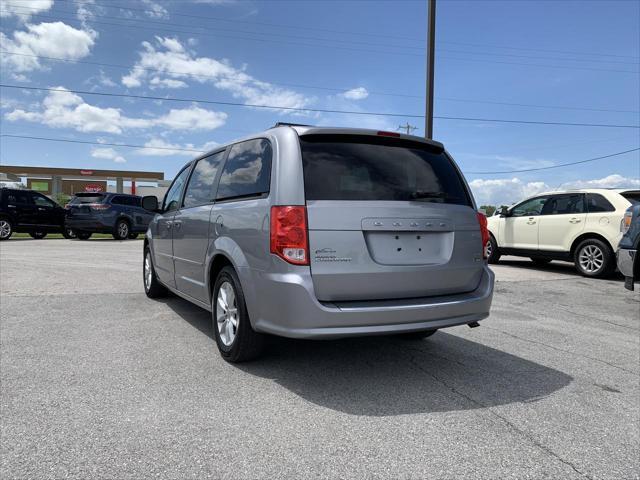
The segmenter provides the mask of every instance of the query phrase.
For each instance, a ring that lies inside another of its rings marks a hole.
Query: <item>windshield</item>
[[[73,205],[82,204],[89,204],[100,203],[104,200],[105,196],[100,194],[91,194],[87,195],[81,194],[77,194],[69,203]]]
[[[472,205],[460,174],[442,149],[418,142],[382,137],[356,135],[307,135],[299,137],[304,171],[305,193],[307,200],[377,200],[416,201]]]

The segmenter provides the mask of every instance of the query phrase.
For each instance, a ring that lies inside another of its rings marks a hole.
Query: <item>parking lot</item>
[[[622,279],[592,280],[576,275],[571,265],[554,262],[541,269],[522,259],[508,258],[494,268],[497,278],[492,315],[477,328],[459,327],[441,331],[427,340],[414,342],[386,337],[321,342],[274,340],[266,356],[255,362],[233,366],[223,361],[215,347],[208,313],[176,297],[154,302],[145,297],[142,284],[142,241],[89,241],[13,239],[0,245],[1,341],[1,477],[204,478],[352,477],[357,478],[639,478],[640,294],[624,290]]]

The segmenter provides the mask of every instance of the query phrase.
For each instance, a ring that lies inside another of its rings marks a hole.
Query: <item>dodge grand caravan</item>
[[[155,197],[144,197],[143,207],[158,212],[148,229],[144,244],[143,278],[146,294],[153,299],[170,291],[211,312],[216,342],[222,356],[233,363],[258,356],[266,334],[300,338],[325,338],[396,333],[411,338],[426,338],[440,328],[466,324],[474,326],[489,315],[495,277],[486,264],[484,247],[488,237],[485,216],[476,212],[474,200],[461,172],[440,143],[406,135],[358,129],[321,128],[278,124],[268,131],[225,145],[188,163],[176,176],[160,207]]]

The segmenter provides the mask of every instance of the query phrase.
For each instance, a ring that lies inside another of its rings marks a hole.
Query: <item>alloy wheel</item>
[[[492,251],[492,245],[490,240],[488,240],[485,247],[486,257],[489,258],[491,257]]]
[[[121,222],[118,226],[118,234],[120,238],[125,239],[128,237],[129,232],[129,228],[127,223],[125,222]]]
[[[0,220],[0,238],[4,239],[8,238],[11,234],[11,224],[6,220]]]
[[[594,245],[587,245],[579,252],[578,260],[581,268],[588,273],[594,273],[600,270],[604,264],[604,254],[598,246]]]
[[[238,331],[238,312],[235,291],[231,283],[226,281],[220,285],[218,291],[216,309],[216,322],[220,338],[223,344],[228,347],[233,343]]]
[[[144,264],[144,277],[145,287],[148,291],[151,287],[152,281],[152,269],[151,264],[150,253],[148,252],[145,257]]]

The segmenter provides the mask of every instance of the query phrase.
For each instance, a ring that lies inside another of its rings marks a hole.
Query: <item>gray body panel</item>
[[[252,325],[256,331],[290,337],[319,338],[417,331],[475,322],[488,316],[493,292],[493,275],[482,258],[480,232],[474,206],[414,201],[306,201],[302,161],[298,136],[308,133],[339,133],[375,135],[371,130],[278,127],[233,143],[259,138],[269,139],[273,152],[269,193],[260,198],[232,199],[156,215],[149,228],[147,241],[151,249],[160,281],[176,293],[200,306],[210,308],[213,283],[210,266],[221,256],[233,265],[240,280]],[[310,266],[293,265],[270,253],[270,208],[275,205],[305,205],[308,217]],[[403,134],[403,138],[439,145]]]

